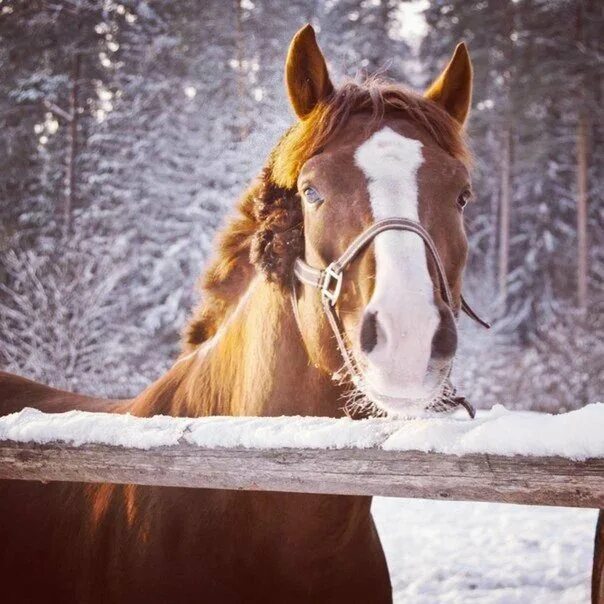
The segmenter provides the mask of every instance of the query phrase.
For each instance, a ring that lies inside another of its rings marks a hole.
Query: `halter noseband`
[[[347,369],[355,383],[359,383],[364,375],[346,345],[344,331],[335,309],[342,287],[344,271],[377,235],[388,230],[397,230],[415,233],[422,239],[432,258],[436,267],[441,293],[445,302],[455,316],[453,299],[440,256],[432,239],[422,225],[415,221],[404,218],[392,217],[375,222],[358,236],[353,241],[340,257],[323,269],[314,268],[298,257],[294,264],[294,275],[300,282],[320,290],[322,305]],[[474,408],[462,397],[454,397],[455,391],[451,385],[446,399],[452,402],[448,406],[461,405],[467,409],[470,416],[474,418]],[[490,328],[490,324],[479,317],[461,295],[461,309],[471,318],[485,328]],[[300,328],[295,283],[292,283],[292,302],[296,321]]]

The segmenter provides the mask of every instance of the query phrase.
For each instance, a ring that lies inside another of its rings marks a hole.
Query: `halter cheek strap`
[[[323,269],[314,268],[300,258],[296,259],[294,266],[294,278],[305,284],[320,290],[322,305],[347,369],[353,381],[358,384],[362,379],[362,372],[346,345],[343,327],[335,309],[342,288],[344,271],[377,235],[388,230],[396,230],[412,232],[418,235],[423,241],[435,264],[441,293],[444,301],[450,309],[454,311],[454,303],[440,256],[432,239],[426,230],[418,222],[404,218],[393,217],[376,222],[354,239],[342,255]],[[479,317],[462,295],[461,300],[461,309],[475,321],[487,329],[491,325]],[[455,391],[449,384],[447,396],[456,405],[463,405],[473,418],[474,411],[470,404],[461,397],[454,397]],[[301,328],[298,312],[295,281],[292,285],[292,302],[296,321]]]

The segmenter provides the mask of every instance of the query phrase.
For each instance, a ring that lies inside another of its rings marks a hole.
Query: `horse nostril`
[[[360,333],[360,342],[362,351],[367,354],[373,350],[377,343],[377,327],[376,312],[366,312],[363,318]]]

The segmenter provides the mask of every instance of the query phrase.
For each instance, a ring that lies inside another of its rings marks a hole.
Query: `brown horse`
[[[0,413],[9,413],[30,405],[51,412],[78,409],[183,416],[224,415],[294,415],[343,416],[347,405],[355,412],[405,414],[418,399],[424,407],[442,396],[456,347],[455,317],[462,306],[461,284],[467,249],[462,210],[471,195],[463,128],[471,101],[472,69],[465,45],[459,45],[447,67],[423,96],[374,80],[335,89],[310,25],[295,35],[286,60],[286,84],[298,120],[275,147],[259,180],[243,195],[237,214],[220,238],[216,259],[205,275],[203,300],[186,329],[182,354],[169,372],[132,401],[105,401],[57,391],[15,376],[0,374]],[[0,596],[3,602],[390,602],[392,597],[387,565],[370,512],[371,498],[143,487],[128,485],[39,484],[4,481],[0,486]],[[322,297],[312,285],[313,267],[325,267],[344,253],[355,237],[376,225],[387,230],[373,233],[346,263],[345,278],[331,272]]]

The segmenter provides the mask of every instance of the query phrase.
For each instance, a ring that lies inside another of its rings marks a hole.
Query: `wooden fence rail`
[[[78,446],[55,442],[43,445],[0,440],[0,479],[123,483],[200,488],[209,488],[428,498],[442,500],[464,500],[597,508],[604,508],[604,458],[575,461],[560,457],[505,456],[484,454],[452,455],[414,451],[390,451],[377,448],[318,449],[312,448],[248,449],[239,447],[209,448],[187,444],[141,449],[94,444]]]

